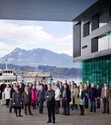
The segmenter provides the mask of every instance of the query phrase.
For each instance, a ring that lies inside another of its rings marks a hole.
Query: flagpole
[[[7,62],[8,60],[6,58],[5,62],[6,60],[6,71],[7,69]]]

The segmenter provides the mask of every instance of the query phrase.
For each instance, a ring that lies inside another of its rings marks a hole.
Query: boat
[[[0,83],[7,83],[15,81],[17,81],[17,75],[16,71],[12,69],[8,69],[7,64],[7,59],[5,60],[6,64],[6,69],[2,70],[0,70]]]

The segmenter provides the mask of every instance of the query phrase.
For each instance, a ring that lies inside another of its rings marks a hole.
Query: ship
[[[6,68],[2,70],[0,70],[0,83],[8,83],[12,82],[17,81],[17,75],[16,71],[12,69],[8,69],[7,64],[7,59],[5,60],[6,66]]]

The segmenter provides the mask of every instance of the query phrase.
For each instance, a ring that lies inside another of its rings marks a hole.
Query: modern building
[[[82,61],[83,69],[82,78],[83,76],[83,82],[85,83],[87,80],[96,84],[98,84],[96,83],[102,84],[105,82],[107,82],[111,87],[111,1],[109,0],[99,0],[85,11],[73,20],[73,60],[76,61]]]

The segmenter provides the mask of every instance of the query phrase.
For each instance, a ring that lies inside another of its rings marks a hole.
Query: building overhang
[[[88,8],[82,13],[75,18],[74,18],[73,22],[78,22],[82,20],[83,22],[83,20],[87,20],[91,18],[91,17],[95,15],[95,13],[98,13],[102,11],[104,7],[106,7],[110,5],[111,5],[111,1],[109,0],[98,0],[97,2],[90,7]]]
[[[74,18],[75,18],[83,12],[97,1],[98,0],[0,0],[0,19],[4,19],[19,20],[30,20],[47,21],[59,21],[72,22]]]

